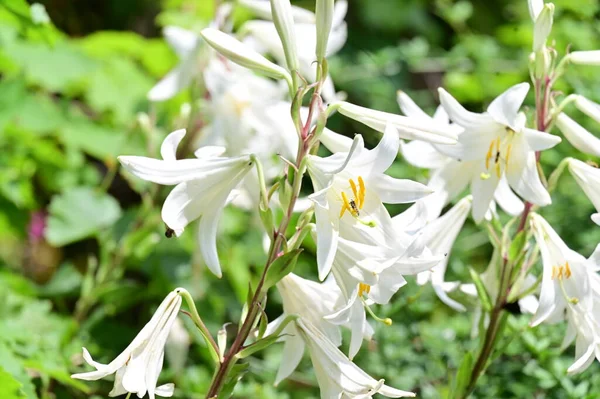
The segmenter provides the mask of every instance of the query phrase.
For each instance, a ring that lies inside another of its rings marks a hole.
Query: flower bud
[[[316,35],[317,39],[316,46],[316,53],[317,61],[321,62],[326,57],[327,45],[332,25],[334,10],[334,0],[317,0],[315,9],[316,17]]]
[[[288,72],[279,66],[271,62],[257,52],[250,48],[231,36],[212,28],[206,28],[200,33],[208,44],[221,54],[232,61],[242,66],[255,71],[260,72],[268,76],[280,79],[285,79],[291,82],[291,77]]]
[[[535,21],[534,26],[534,36],[533,51],[537,53],[541,51],[545,46],[547,38],[551,31],[553,22],[554,6],[552,3],[547,3],[543,8]]]
[[[569,61],[574,64],[582,65],[586,65],[599,66],[600,64],[600,50],[595,50],[591,51],[575,51],[567,55]]]
[[[528,0],[528,7],[531,18],[534,22],[535,22],[541,12],[543,7],[544,7],[544,1],[542,0]]]
[[[293,71],[298,70],[298,63],[295,32],[294,23],[291,4],[289,0],[270,0],[273,20],[275,26],[281,41],[285,56],[287,66],[289,71]]]

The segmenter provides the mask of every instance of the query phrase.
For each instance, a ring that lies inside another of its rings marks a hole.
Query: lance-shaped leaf
[[[265,278],[265,282],[263,286],[263,290],[267,291],[266,290],[276,284],[287,275],[292,272],[296,264],[298,257],[302,251],[302,249],[295,249],[278,257],[270,266]]]

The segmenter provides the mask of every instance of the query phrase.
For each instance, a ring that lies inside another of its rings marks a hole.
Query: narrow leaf
[[[483,308],[486,312],[490,312],[492,309],[492,305],[490,297],[481,279],[479,274],[473,269],[469,268],[470,273],[473,281],[476,287],[478,295],[480,299]]]

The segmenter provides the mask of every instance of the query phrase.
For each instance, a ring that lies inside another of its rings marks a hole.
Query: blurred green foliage
[[[224,322],[240,320],[240,303],[264,261],[259,219],[241,210],[226,209],[219,246],[225,278],[218,281],[201,266],[192,232],[176,240],[165,240],[159,207],[168,191],[158,188],[148,197],[148,186],[115,173],[117,154],[154,155],[165,133],[179,127],[179,110],[190,94],[184,93],[164,104],[150,105],[145,97],[148,89],[176,63],[176,57],[159,36],[160,26],[173,24],[196,30],[206,25],[214,10],[214,2],[201,0],[157,0],[73,2],[44,1],[52,22],[48,23],[38,7],[33,14],[25,0],[0,0],[0,304],[0,398],[101,398],[110,390],[110,381],[85,384],[68,376],[82,368],[81,347],[85,345],[100,362],[108,362],[126,346],[168,291],[181,284],[192,293],[209,329],[215,333]],[[436,88],[441,84],[474,111],[483,110],[489,101],[514,83],[528,80],[527,60],[533,32],[525,0],[492,1],[480,0],[350,0],[348,45],[329,65],[335,82],[353,103],[396,113],[395,90],[405,90],[428,111],[436,108]],[[429,287],[418,288],[411,280],[379,314],[394,319],[393,327],[377,326],[375,341],[355,359],[366,371],[402,389],[412,389],[422,398],[445,398],[464,353],[478,344],[471,336],[472,312],[457,314],[440,303]],[[600,389],[600,367],[597,362],[580,376],[565,376],[574,351],[559,352],[564,327],[544,326],[530,330],[527,316],[510,315],[504,355],[494,361],[475,392],[474,397],[513,398],[596,398]],[[554,196],[555,203],[542,212],[574,249],[587,256],[600,240],[600,231],[589,219],[593,207],[566,174]],[[276,347],[250,360],[247,378],[236,388],[235,398],[316,398],[317,386],[306,358],[293,376],[276,389],[272,385],[281,354]],[[557,0],[553,40],[558,51],[564,54],[569,45],[579,50],[600,48],[599,2],[588,0]],[[185,369],[166,368],[162,378],[177,383],[176,397],[201,398],[213,373],[202,339],[186,319],[193,341]],[[484,233],[474,225],[466,225],[452,253],[447,280],[469,280],[469,266],[483,271],[492,252]],[[568,75],[560,88],[567,94],[574,91],[600,101],[600,83],[596,69],[580,67]],[[565,142],[542,156],[548,173],[565,155],[586,159]],[[360,131],[372,145],[379,137],[361,126],[335,116],[331,127],[349,135]],[[300,275],[315,277],[314,246],[309,243],[296,268]],[[399,161],[392,174],[425,180],[428,175]],[[153,135],[139,121],[138,113],[143,111],[158,128]],[[266,310],[272,319],[280,312],[279,299],[274,295]],[[311,0],[296,2],[311,9]],[[77,301],[84,293],[89,302]],[[588,123],[591,132],[599,128]]]

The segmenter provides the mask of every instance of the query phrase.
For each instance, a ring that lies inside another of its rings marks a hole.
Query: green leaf
[[[492,305],[490,297],[479,275],[473,268],[469,268],[470,274],[473,281],[476,287],[477,291],[479,297],[484,310],[489,313],[492,309]]]
[[[65,92],[80,91],[85,79],[100,65],[73,47],[66,44],[60,44],[52,49],[45,44],[20,42],[16,42],[8,46],[7,51],[9,58],[19,66],[24,72],[28,82],[42,87],[52,92]]]
[[[272,334],[267,337],[257,341],[243,349],[236,354],[236,357],[240,359],[244,359],[259,351],[264,349],[268,347],[274,343],[279,339],[279,335]]]
[[[125,125],[134,118],[136,111],[141,110],[143,105],[146,101],[146,95],[154,82],[147,77],[133,61],[125,58],[111,58],[103,68],[97,70],[91,77],[88,90],[85,97],[93,109],[99,113],[110,112],[114,115],[116,121]]]
[[[514,262],[522,253],[527,242],[527,233],[523,230],[518,233],[512,241],[510,245],[508,254],[508,258],[510,262]]]
[[[121,216],[121,210],[117,201],[112,197],[106,194],[97,192],[90,188],[84,187],[77,187],[69,190],[58,196],[54,197],[49,207],[48,227],[46,231],[46,238],[53,246],[63,246],[94,235],[104,228],[111,226]]]
[[[263,287],[263,291],[267,290],[278,282],[288,274],[293,271],[297,261],[298,257],[302,251],[302,249],[296,249],[291,251],[284,254],[278,258],[271,264],[267,273]]]
[[[457,398],[461,397],[466,392],[464,392],[468,385],[471,375],[473,364],[473,358],[471,352],[467,352],[463,358],[457,371],[456,377],[453,383],[451,398]]]
[[[24,398],[26,397],[25,393],[21,389],[23,385],[10,374],[2,368],[0,366],[0,397],[4,399],[13,399]]]
[[[249,369],[249,363],[238,363],[233,366],[230,371],[224,384],[222,389],[218,396],[218,399],[226,399],[230,398],[237,383]]]

